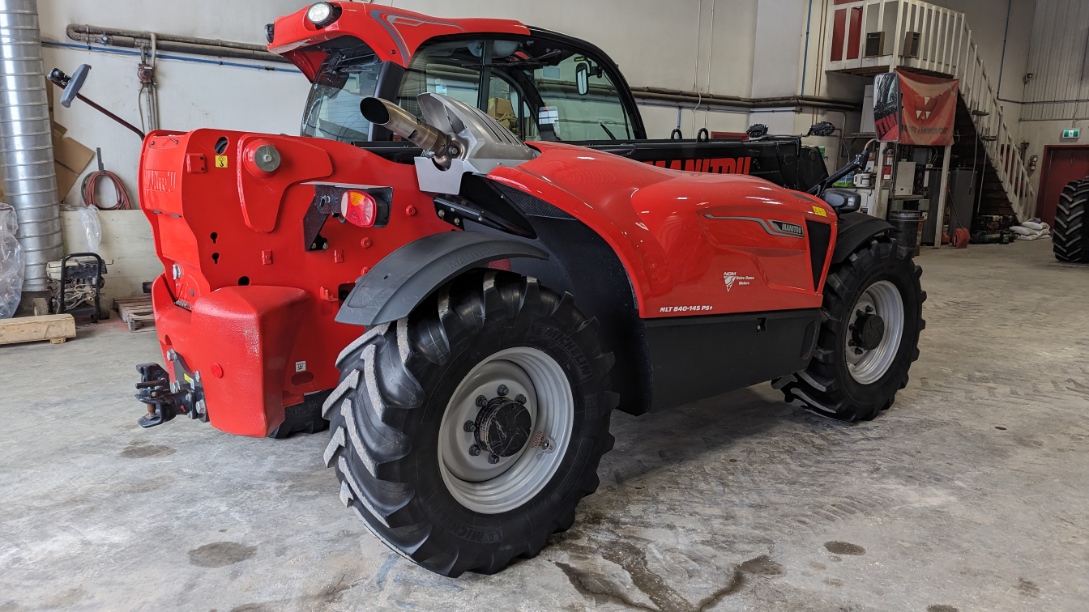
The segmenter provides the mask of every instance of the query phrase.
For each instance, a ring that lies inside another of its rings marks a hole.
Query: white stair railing
[[[995,90],[963,13],[918,0],[860,0],[830,6],[826,70],[875,73],[900,67],[913,70],[951,76],[959,79],[961,96],[972,115],[972,119],[989,161],[1001,181],[1003,189],[1019,219],[1023,221],[1035,216],[1036,196],[1020,148],[1007,124]],[[844,10],[846,18],[837,23],[835,13]]]

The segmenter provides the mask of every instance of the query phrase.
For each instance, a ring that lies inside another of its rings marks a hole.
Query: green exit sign
[[[1062,139],[1071,139],[1075,140],[1080,138],[1080,129],[1067,129],[1062,131]]]

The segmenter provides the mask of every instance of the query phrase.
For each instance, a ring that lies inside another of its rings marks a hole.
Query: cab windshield
[[[629,140],[636,137],[636,127],[621,94],[619,76],[607,63],[581,49],[544,37],[484,38],[458,36],[434,39],[419,48],[396,85],[379,81],[401,71],[386,70],[370,48],[349,37],[339,39],[314,80],[304,116],[301,134],[363,146],[372,142],[395,139],[386,129],[373,127],[360,113],[360,101],[394,85],[397,95],[393,100],[402,108],[422,118],[416,97],[425,92],[447,95],[479,108],[524,140],[579,142]]]
[[[511,39],[438,39],[423,46],[416,52],[402,82],[397,101],[402,108],[420,115],[415,97],[425,92],[449,95],[489,113],[494,118],[524,140],[582,141],[634,139],[634,129],[618,88],[604,63],[580,50],[543,38],[520,38]]]
[[[349,55],[335,54],[328,59],[315,79],[309,96],[302,126],[302,135],[335,140],[360,146],[371,140],[370,130],[371,124],[365,120],[360,111],[360,103],[365,97],[373,96],[377,86],[382,65],[371,51]]]

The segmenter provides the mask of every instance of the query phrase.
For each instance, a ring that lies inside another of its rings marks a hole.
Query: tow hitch
[[[157,426],[169,421],[179,414],[186,414],[191,418],[207,422],[208,418],[199,373],[194,374],[189,371],[180,355],[171,349],[167,354],[167,359],[173,363],[176,382],[171,382],[168,372],[160,365],[152,363],[138,365],[137,370],[141,376],[141,381],[136,384],[137,392],[135,397],[147,407],[147,414],[137,420],[140,426],[146,428]]]

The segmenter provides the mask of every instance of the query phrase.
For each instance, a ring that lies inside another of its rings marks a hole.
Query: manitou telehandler
[[[907,383],[923,324],[920,270],[889,224],[857,212],[859,196],[826,187],[864,163],[870,149],[832,177],[797,139],[766,139],[753,142],[648,141],[633,98],[615,64],[601,51],[581,41],[508,20],[439,19],[375,4],[320,2],[267,26],[269,49],[292,60],[313,83],[300,137],[209,129],[147,134],[140,169],[140,195],[166,272],[152,286],[158,337],[170,371],[145,363],[138,396],[148,406],[145,427],[185,414],[231,433],[253,437],[332,428],[324,459],[340,480],[340,497],[378,538],[406,557],[441,575],[496,571],[543,548],[551,534],[571,527],[579,499],[598,488],[598,460],[613,446],[608,420],[616,407],[638,416],[769,380],[788,400],[828,417],[854,421],[874,418]],[[83,76],[65,82],[73,95]]]

